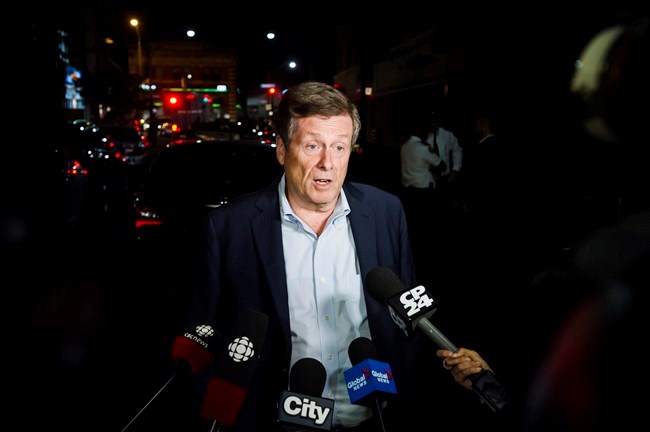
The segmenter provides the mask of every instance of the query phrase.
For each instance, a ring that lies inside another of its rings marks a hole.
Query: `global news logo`
[[[376,360],[368,359],[359,363],[350,369],[344,371],[350,402],[354,404],[358,402],[364,405],[372,394],[393,395],[397,393],[393,375],[388,364]]]

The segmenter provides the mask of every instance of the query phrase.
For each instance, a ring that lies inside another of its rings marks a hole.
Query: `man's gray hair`
[[[296,120],[303,118],[314,116],[330,117],[344,115],[349,115],[353,123],[353,131],[351,144],[355,144],[358,138],[361,127],[360,117],[356,106],[348,97],[339,90],[328,84],[315,81],[306,81],[296,86],[291,88],[282,95],[275,122],[277,133],[285,145],[289,144],[295,130]]]

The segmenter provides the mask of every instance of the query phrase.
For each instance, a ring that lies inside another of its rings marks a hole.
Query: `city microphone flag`
[[[397,394],[397,391],[389,364],[372,359],[368,359],[360,362],[348,370],[344,371],[344,375],[349,396],[351,403],[359,405],[370,405],[376,398],[387,397]]]

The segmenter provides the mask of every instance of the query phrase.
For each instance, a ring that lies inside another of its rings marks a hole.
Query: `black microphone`
[[[282,392],[278,403],[278,421],[289,431],[309,430],[331,430],[334,407],[334,400],[321,397],[326,382],[326,371],[321,362],[313,358],[301,358],[291,367],[289,390]]]
[[[377,351],[373,342],[368,337],[358,337],[351,342],[348,349],[348,354],[353,367],[344,372],[350,403],[371,407],[374,415],[378,420],[382,430],[385,431],[381,408],[381,403],[391,398],[397,394],[392,372],[388,364],[377,360]]]
[[[439,331],[436,327],[432,325],[429,319],[437,309],[438,301],[421,285],[409,290],[405,288],[401,281],[393,271],[385,267],[377,267],[368,272],[366,279],[366,285],[371,296],[377,300],[387,304],[392,319],[403,331],[407,337],[413,337],[418,327],[437,344],[440,348],[452,351],[457,351],[457,347]]]
[[[202,324],[194,326],[194,330],[186,332],[183,335],[177,336],[172,344],[171,354],[172,358],[177,365],[177,369],[167,381],[129,422],[120,432],[124,432],[162,392],[179,374],[183,374],[189,372],[196,374],[207,367],[212,360],[213,356],[210,349],[220,337],[219,333],[211,326],[206,324]]]
[[[366,279],[366,286],[370,294],[374,299],[387,304],[392,319],[404,332],[408,337],[412,337],[416,329],[423,331],[439,348],[455,352],[459,349],[448,339],[429,321],[429,317],[436,311],[438,303],[432,295],[421,285],[408,290],[393,271],[385,267],[377,267],[368,272]],[[505,406],[507,399],[505,389],[496,379],[491,371],[484,370],[469,377],[473,390],[486,405],[495,412],[500,410]]]
[[[231,427],[235,422],[247,395],[247,389],[253,374],[264,344],[268,325],[268,315],[251,309],[245,309],[239,315],[221,352],[215,359],[215,373],[208,383],[201,410],[201,416],[227,427]]]

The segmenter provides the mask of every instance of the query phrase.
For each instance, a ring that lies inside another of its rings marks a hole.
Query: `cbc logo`
[[[248,337],[242,336],[234,339],[228,346],[229,356],[236,362],[244,362],[249,360],[253,356],[255,352],[253,346],[253,344]]]
[[[197,335],[201,337],[210,337],[214,335],[214,329],[209,325],[198,325],[195,330]]]
[[[411,316],[418,313],[422,310],[431,307],[434,302],[431,297],[427,294],[425,287],[421,285],[404,292],[400,297],[400,301],[404,308],[407,312],[407,316]]]

